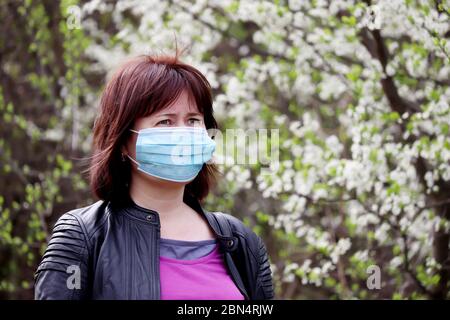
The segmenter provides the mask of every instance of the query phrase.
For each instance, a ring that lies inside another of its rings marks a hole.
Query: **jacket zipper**
[[[233,261],[232,262],[231,253],[230,255],[227,251],[224,256],[228,257],[225,259],[227,266],[230,271],[232,275],[233,280],[235,284],[243,295],[245,299],[246,300],[250,300],[248,294],[243,286],[241,286],[242,280],[242,276],[241,278],[238,273],[235,265]],[[238,279],[241,279],[240,283]]]
[[[159,258],[160,254],[160,231],[161,227],[159,224],[157,228],[156,241],[156,263],[155,261],[156,269],[156,274],[157,274],[156,278],[154,282],[154,291],[156,300],[160,300],[161,298],[160,279],[160,262]]]

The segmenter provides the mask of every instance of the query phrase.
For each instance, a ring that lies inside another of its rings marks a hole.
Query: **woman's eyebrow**
[[[179,114],[177,113],[166,113],[162,114],[159,114],[155,116],[158,117],[162,117],[166,116],[171,117],[175,117]],[[189,112],[191,113],[187,113],[186,116],[202,116],[202,114],[198,112]]]
[[[162,114],[156,115],[157,117],[166,116],[173,117],[177,115],[177,113],[166,113]]]

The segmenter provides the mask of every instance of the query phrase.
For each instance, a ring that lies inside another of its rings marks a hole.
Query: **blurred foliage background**
[[[99,95],[108,73],[126,57],[144,53],[173,53],[174,37],[191,48],[183,60],[194,65],[206,74],[214,90],[215,110],[221,128],[280,129],[279,166],[271,165],[267,168],[273,175],[261,175],[261,165],[222,165],[223,179],[204,204],[207,209],[228,212],[242,219],[264,238],[269,251],[276,287],[276,297],[282,299],[444,299],[449,297],[450,169],[450,44],[449,1],[407,0],[353,1],[349,0],[277,1],[235,0],[195,1],[152,1],[0,0],[0,299],[29,299],[33,297],[33,275],[56,219],[66,211],[96,202],[89,191],[83,158],[90,155],[91,132]],[[367,288],[368,271],[373,264],[381,269],[381,288]]]

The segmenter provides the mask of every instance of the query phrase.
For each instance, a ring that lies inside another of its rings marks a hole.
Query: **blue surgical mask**
[[[139,130],[141,131],[130,130],[138,134],[136,145],[136,160],[132,159],[128,154],[129,159],[137,164],[137,169],[149,175],[163,179],[178,182],[185,182],[193,180],[198,174],[202,168],[203,164],[211,159],[216,146],[215,141],[210,138],[205,128],[201,127],[155,127]]]

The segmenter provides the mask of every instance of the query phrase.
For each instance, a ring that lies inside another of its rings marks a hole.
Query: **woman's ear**
[[[134,157],[133,156],[135,153],[135,146],[137,139],[137,135],[133,134],[131,134],[127,136],[121,144],[120,149],[121,155],[124,155],[125,159],[128,156]]]
[[[129,153],[127,149],[126,145],[122,145],[120,149],[121,153],[121,155],[122,159],[126,158]]]

